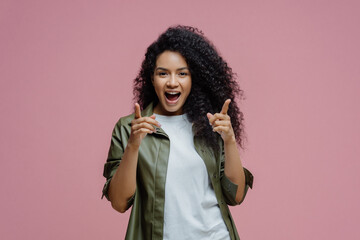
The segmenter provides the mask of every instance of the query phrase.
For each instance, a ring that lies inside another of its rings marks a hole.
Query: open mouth
[[[165,96],[167,99],[168,100],[171,102],[173,102],[177,101],[180,96],[180,92],[165,92]]]

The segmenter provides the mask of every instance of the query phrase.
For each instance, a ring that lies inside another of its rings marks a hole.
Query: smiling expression
[[[191,90],[191,75],[188,66],[184,57],[180,53],[171,51],[165,51],[159,55],[157,59],[152,82],[156,93],[158,97],[159,101],[154,109],[154,113],[162,115],[178,115],[183,114],[183,106]]]

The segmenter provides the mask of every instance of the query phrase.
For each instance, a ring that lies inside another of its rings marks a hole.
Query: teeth
[[[167,92],[167,94],[174,95],[178,94],[178,92]]]

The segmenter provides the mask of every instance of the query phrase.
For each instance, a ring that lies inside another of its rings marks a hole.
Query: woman
[[[103,196],[110,200],[113,208],[120,212],[124,212],[133,205],[125,239],[240,239],[227,205],[238,205],[244,200],[248,187],[252,187],[253,178],[250,172],[242,166],[237,145],[242,146],[243,124],[243,115],[233,100],[241,91],[235,80],[231,69],[219,55],[212,44],[195,28],[184,26],[176,26],[168,29],[148,48],[139,74],[135,80],[134,94],[136,99],[134,114],[121,118],[114,127],[107,161],[104,168],[104,176],[107,180],[103,190]]]

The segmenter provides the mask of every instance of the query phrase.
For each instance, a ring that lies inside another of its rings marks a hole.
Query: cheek
[[[192,87],[192,83],[191,79],[190,79],[187,84],[187,92],[190,93]]]
[[[157,96],[158,96],[158,99],[161,95],[162,97],[162,88],[161,84],[158,83],[160,82],[154,81],[153,82],[153,86]]]

